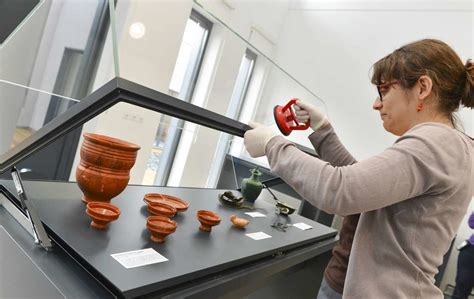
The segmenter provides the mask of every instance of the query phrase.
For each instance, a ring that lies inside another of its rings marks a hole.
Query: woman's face
[[[395,135],[399,136],[405,133],[411,126],[413,114],[413,111],[416,111],[415,104],[415,100],[411,91],[409,90],[404,90],[398,82],[397,80],[379,85],[379,91],[382,98],[378,97],[373,104],[373,109],[379,111],[385,130]]]

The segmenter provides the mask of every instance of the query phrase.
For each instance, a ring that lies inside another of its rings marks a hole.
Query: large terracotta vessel
[[[139,146],[122,140],[102,135],[89,133],[85,133],[80,152],[81,160],[76,172],[76,179],[79,187],[83,193],[82,201],[86,203],[94,201],[103,202],[108,202],[122,192],[126,187],[130,178],[130,170],[135,163]]]

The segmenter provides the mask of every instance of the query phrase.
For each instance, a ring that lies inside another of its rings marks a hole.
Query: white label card
[[[259,212],[247,212],[244,214],[246,214],[254,218],[257,217],[265,217],[267,216]]]
[[[156,263],[168,261],[169,260],[151,248],[114,254],[110,255],[116,260],[123,266],[128,269]]]
[[[304,223],[297,223],[292,225],[292,226],[296,227],[302,230],[307,230],[312,228],[313,227]]]
[[[256,232],[254,233],[250,233],[245,235],[255,240],[260,240],[265,239],[273,237],[265,233],[261,232]]]

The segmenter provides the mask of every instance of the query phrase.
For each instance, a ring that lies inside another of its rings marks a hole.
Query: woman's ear
[[[432,94],[433,88],[433,84],[432,80],[429,76],[423,75],[418,79],[419,90],[417,95],[419,100],[423,101]]]

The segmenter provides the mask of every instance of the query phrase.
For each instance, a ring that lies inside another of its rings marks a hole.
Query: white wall
[[[240,36],[254,45],[267,56],[273,58],[274,45],[278,43],[279,37],[282,30],[288,10],[290,0],[281,0],[277,1],[271,0],[247,1],[232,0],[198,0],[197,2],[201,4],[205,10],[209,12]]]

